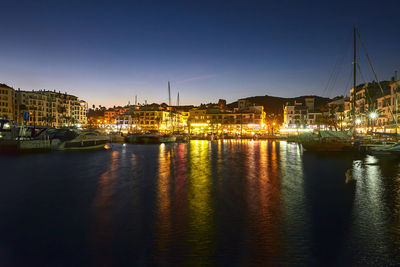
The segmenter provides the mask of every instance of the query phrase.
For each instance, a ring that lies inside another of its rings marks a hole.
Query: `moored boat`
[[[109,138],[97,131],[80,131],[69,129],[56,129],[48,132],[51,142],[51,148],[54,150],[84,150],[101,149],[105,148],[105,145],[109,142]]]
[[[159,142],[162,143],[172,143],[176,142],[176,137],[173,135],[163,135],[159,136]]]
[[[352,139],[348,132],[330,131],[322,131],[316,130],[310,134],[305,134],[298,136],[298,142],[302,145],[305,150],[310,151],[351,151],[355,149]]]
[[[14,122],[9,120],[0,120],[0,151],[7,152],[27,152],[42,151],[46,151],[50,150],[50,141],[48,137],[45,133],[48,128],[46,127],[19,126]]]
[[[160,143],[159,136],[155,134],[133,134],[126,137],[128,143],[137,144],[158,144]]]
[[[120,133],[111,133],[109,134],[110,142],[113,143],[124,143],[126,140],[125,136],[124,136]]]

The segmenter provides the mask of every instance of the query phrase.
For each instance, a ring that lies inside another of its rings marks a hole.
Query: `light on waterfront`
[[[355,120],[356,125],[357,124],[361,124],[361,118],[360,120],[359,118]]]
[[[375,119],[377,117],[377,113],[375,112],[371,112],[369,115],[369,116],[371,119]]]

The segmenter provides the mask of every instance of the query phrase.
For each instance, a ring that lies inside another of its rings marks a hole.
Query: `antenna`
[[[171,100],[170,87],[170,83],[168,80],[168,88],[169,102],[169,106],[171,106]]]
[[[137,95],[135,95],[135,105],[137,105]]]
[[[178,108],[180,104],[179,101],[180,103],[179,93],[178,91],[177,98],[177,104]]]

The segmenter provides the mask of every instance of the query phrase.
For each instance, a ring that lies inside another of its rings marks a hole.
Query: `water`
[[[352,265],[400,265],[400,160],[393,158],[382,158],[344,154],[319,155],[304,152],[295,143],[259,141],[224,141],[220,142],[192,141],[188,144],[152,145],[113,145],[113,150],[78,153],[56,153],[0,157],[0,266],[65,266],[222,265],[228,266],[273,265],[341,266]]]

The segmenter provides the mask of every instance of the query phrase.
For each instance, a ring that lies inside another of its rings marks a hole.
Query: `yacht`
[[[50,150],[50,141],[48,137],[45,133],[48,128],[46,127],[22,126],[18,126],[14,121],[8,120],[0,120],[0,151],[20,152],[39,151],[46,151]]]
[[[132,134],[128,136],[127,137],[127,141],[128,143],[137,144],[158,144],[160,143],[160,139],[159,135],[150,133],[146,134]]]
[[[109,137],[106,136],[97,131],[93,130],[86,130],[64,129],[52,129],[47,132],[48,137],[51,141],[51,150],[82,150],[101,149],[105,148],[106,144],[109,143]]]

